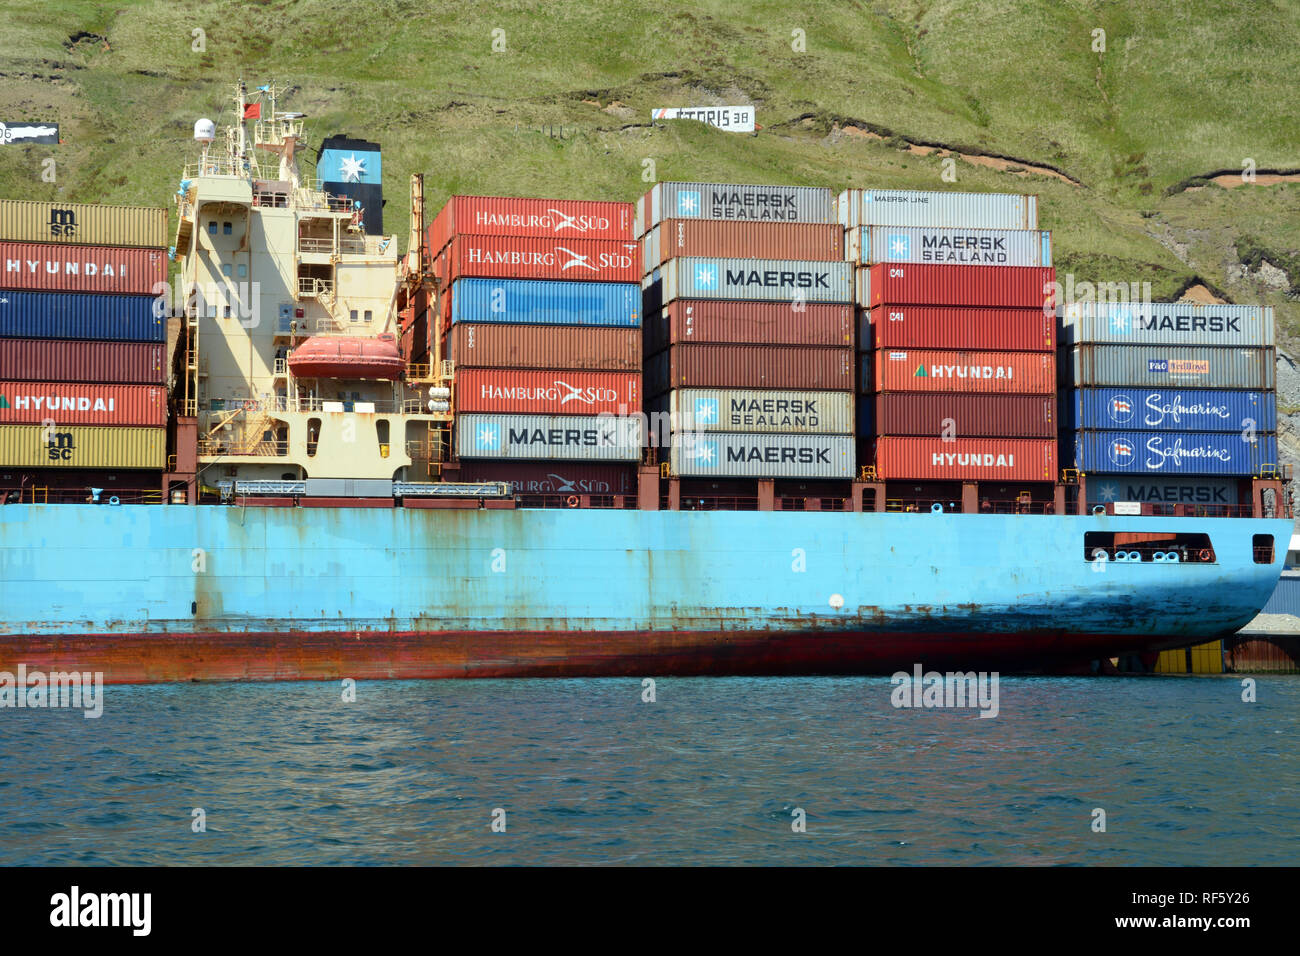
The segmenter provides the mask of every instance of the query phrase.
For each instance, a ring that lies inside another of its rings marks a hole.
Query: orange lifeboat
[[[395,379],[403,372],[405,365],[393,336],[386,334],[375,338],[348,336],[314,336],[301,343],[288,357],[288,365],[294,376],[300,378],[365,379]]]

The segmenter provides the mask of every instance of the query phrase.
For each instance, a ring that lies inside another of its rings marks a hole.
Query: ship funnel
[[[194,124],[194,139],[205,144],[213,142],[215,138],[215,126],[214,122],[206,118],[201,118]]]

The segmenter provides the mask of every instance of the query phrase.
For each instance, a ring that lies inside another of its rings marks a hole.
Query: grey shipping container
[[[871,225],[953,227],[999,229],[1037,229],[1037,196],[1019,194],[897,190],[864,190],[854,189],[841,192],[836,202],[837,221],[847,228]]]
[[[639,416],[620,417],[609,415],[588,416],[467,414],[459,416],[456,423],[456,445],[459,458],[595,461],[639,461],[641,453],[641,420]]]
[[[804,434],[852,434],[854,430],[854,397],[851,392],[735,389],[676,389],[651,404],[651,411],[671,413],[671,430],[711,432],[717,431]]]
[[[842,479],[854,476],[854,437],[845,435],[814,435],[707,433],[687,432],[676,437],[670,451],[671,473],[681,477],[724,477],[813,478]]]
[[[1050,233],[1041,230],[881,226],[851,228],[846,235],[846,258],[858,264],[893,263],[972,265],[1052,266]]]
[[[648,230],[665,219],[705,219],[799,223],[830,223],[835,221],[833,194],[829,188],[815,187],[672,182],[660,182],[636,203],[635,234],[638,239]]]
[[[1274,311],[1272,307],[1229,305],[1204,305],[1189,303],[1105,303],[1087,302],[1058,307],[1059,339],[1060,344],[1090,343],[1136,345],[1147,344],[1205,346],[1271,347],[1275,345]]]
[[[752,301],[851,303],[853,299],[853,265],[847,262],[746,259],[683,258],[672,259],[656,274],[662,278],[662,302],[666,304],[679,299],[718,299]],[[647,301],[646,312],[653,308]]]
[[[1113,386],[1178,386],[1186,388],[1272,390],[1275,385],[1274,349],[1258,348],[1226,348],[1134,345],[1077,345],[1063,351],[1058,366],[1060,381],[1068,387]]]

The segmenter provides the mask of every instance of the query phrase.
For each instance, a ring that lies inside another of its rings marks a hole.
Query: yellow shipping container
[[[56,426],[47,428],[41,425],[0,425],[0,466],[31,468],[144,469],[161,470],[165,465],[166,432],[165,428],[84,426]]]
[[[165,208],[16,200],[0,200],[0,240],[156,248],[166,248],[168,244],[168,214]]]
[[[1160,653],[1155,669],[1155,673],[1170,674],[1217,674],[1223,672],[1222,649],[1222,640],[1218,640],[1191,647],[1164,651]],[[1187,663],[1190,654],[1190,671]]]

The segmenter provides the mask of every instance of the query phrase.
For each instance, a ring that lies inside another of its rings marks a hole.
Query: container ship
[[[660,182],[636,203],[457,196],[426,217],[422,177],[412,176],[409,247],[383,232],[381,148],[342,135],[324,140],[310,179],[299,171],[305,117],[280,108],[276,86],[239,87],[222,137],[208,119],[195,124],[197,161],[182,172],[170,232],[167,210],[3,200],[0,216],[0,671],[100,672],[106,682],[439,677],[874,673],[923,666],[1052,670],[1201,643],[1233,633],[1262,609],[1277,583],[1291,532],[1289,474],[1277,467],[1272,310],[1246,306],[1058,303],[1050,245],[1033,196]]]

